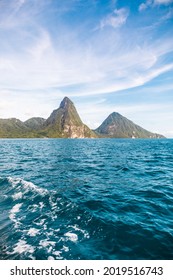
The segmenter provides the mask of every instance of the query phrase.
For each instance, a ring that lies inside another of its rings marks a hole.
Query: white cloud
[[[147,0],[146,2],[142,3],[139,7],[139,11],[141,11],[145,10],[150,7],[153,7],[159,5],[168,5],[172,3],[173,3],[173,0]]]
[[[154,4],[158,5],[156,4],[161,5],[161,4],[165,5],[169,4],[173,2],[173,0],[154,0]]]
[[[122,40],[117,45],[109,40],[110,48],[107,48],[107,42],[103,42],[101,46],[99,37],[92,45],[92,47],[81,47],[77,40],[74,44],[75,48],[71,43],[71,51],[67,52],[65,47],[63,48],[57,44],[55,48],[49,35],[46,30],[41,29],[37,39],[34,39],[30,47],[26,47],[26,51],[22,55],[4,57],[0,56],[0,80],[1,88],[8,89],[17,89],[22,91],[26,91],[46,89],[51,94],[52,88],[58,89],[67,96],[68,93],[64,87],[74,87],[70,91],[70,96],[79,96],[101,94],[122,90],[142,85],[165,72],[172,70],[173,66],[170,62],[162,66],[160,58],[170,52],[173,47],[173,42],[170,38],[164,41],[160,40],[152,44],[146,44],[143,46],[136,46],[126,49]]]
[[[114,12],[103,19],[101,20],[100,24],[100,28],[104,28],[106,26],[110,26],[114,28],[116,28],[120,27],[125,24],[129,14],[128,10],[124,8],[120,8],[122,9],[115,9]]]
[[[43,57],[46,52],[51,50],[52,46],[51,40],[49,34],[45,30],[41,29],[40,33],[39,38],[36,39],[36,43],[27,51],[31,54],[32,58],[39,62]]]
[[[142,3],[139,7],[139,11],[142,11],[146,9],[151,6],[152,6],[153,2],[153,0],[147,0],[146,2]]]
[[[121,90],[128,89],[144,85],[148,82],[162,74],[173,70],[173,65],[171,60],[168,56],[173,48],[173,38],[164,34],[160,34],[158,39],[152,39],[152,30],[147,31],[140,27],[136,30],[128,26],[125,28],[118,28],[125,24],[128,17],[128,10],[124,8],[122,9],[115,9],[114,12],[104,17],[100,23],[99,27],[92,32],[95,25],[95,19],[92,26],[90,21],[90,30],[86,29],[86,24],[72,28],[66,24],[65,20],[59,20],[59,14],[55,26],[46,25],[46,20],[39,16],[32,16],[39,12],[35,6],[31,10],[30,1],[18,1],[21,5],[19,16],[16,14],[1,13],[0,25],[2,38],[1,42],[0,59],[0,100],[4,101],[0,107],[0,117],[16,117],[24,120],[32,116],[39,116],[48,117],[52,110],[58,107],[62,98],[66,95],[73,99],[82,100],[82,96],[94,99],[97,94],[98,102],[77,106],[84,122],[95,127],[113,111],[118,111],[138,123],[137,115],[143,117],[144,127],[146,122],[144,113],[149,112],[148,116],[152,114],[152,108],[144,104],[129,106],[122,105],[116,106],[108,104],[105,99],[106,93],[112,93],[112,96],[122,94]],[[151,5],[152,1],[147,1],[142,5]],[[162,92],[167,91],[164,82],[162,88]],[[147,129],[155,130],[155,124]],[[42,3],[45,1],[32,1],[35,3]],[[159,108],[156,112],[163,110]],[[24,8],[27,2],[26,7],[29,11]],[[169,131],[166,126],[165,130]],[[170,17],[170,13],[166,17]],[[53,17],[49,22],[53,21]]]

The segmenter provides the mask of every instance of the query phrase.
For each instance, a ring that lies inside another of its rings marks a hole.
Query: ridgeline
[[[67,97],[65,97],[60,104],[59,108],[53,111],[49,117],[45,119],[38,117],[31,118],[24,122],[20,121],[21,120],[15,118],[5,119],[0,119],[0,138],[166,138],[162,135],[150,132],[135,124],[131,121],[119,114],[114,112],[108,116],[98,128],[94,130],[92,130],[82,122],[78,113],[72,101]]]

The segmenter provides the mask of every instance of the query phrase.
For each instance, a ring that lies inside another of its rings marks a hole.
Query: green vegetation
[[[26,127],[31,129],[33,130],[37,130],[41,128],[42,128],[43,124],[44,124],[45,120],[46,119],[38,117],[36,118],[37,117],[33,118],[35,117],[31,118],[24,122],[24,123]]]
[[[164,136],[158,134],[152,133],[135,124],[131,121],[124,117],[118,113],[115,112],[111,114],[108,117],[95,131],[101,137],[120,138],[163,138]]]
[[[59,108],[53,111],[50,116],[46,120],[42,118],[32,118],[24,122],[14,118],[8,119],[0,119],[0,138],[102,138],[106,137],[111,138],[163,138],[164,136],[152,133],[140,127],[118,113],[112,113],[94,132],[82,122],[79,115],[72,101],[66,96],[62,101]]]

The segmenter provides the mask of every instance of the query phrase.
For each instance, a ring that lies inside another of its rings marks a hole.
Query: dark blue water
[[[0,259],[108,259],[173,259],[173,140],[163,139],[154,140],[88,139],[46,139],[40,140],[36,139],[20,140],[0,140]]]

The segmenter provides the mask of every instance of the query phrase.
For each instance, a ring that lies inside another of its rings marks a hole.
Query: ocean
[[[25,260],[44,260],[51,259],[74,260],[132,260],[140,260],[173,259],[173,140],[168,139],[45,139],[0,139],[0,259]]]

